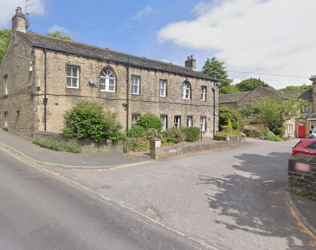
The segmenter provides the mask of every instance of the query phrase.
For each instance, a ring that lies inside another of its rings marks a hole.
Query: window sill
[[[81,88],[77,88],[67,87],[66,89],[79,90]]]
[[[100,90],[100,92],[114,93],[117,93],[114,91],[110,91],[104,90]]]
[[[140,96],[140,94],[132,93],[132,95],[136,96]]]

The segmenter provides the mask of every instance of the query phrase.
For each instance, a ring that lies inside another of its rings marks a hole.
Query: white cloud
[[[9,28],[11,28],[11,20],[13,16],[15,13],[16,8],[20,6],[22,9],[23,14],[25,11],[25,1],[17,0],[0,0],[0,7],[1,5],[0,12],[0,29]],[[31,15],[36,15],[43,16],[45,13],[45,1],[43,0],[32,0],[31,2],[33,5],[28,8],[29,13],[33,12],[35,13]]]
[[[140,20],[142,17],[151,13],[155,13],[156,11],[150,6],[146,6],[143,10],[139,11],[136,15],[131,18],[133,20]]]
[[[314,11],[316,7],[316,0],[224,0],[207,4],[200,2],[192,11],[198,15],[197,19],[170,23],[157,32],[158,41],[163,43],[168,41],[180,46],[208,51],[216,56],[220,61],[224,61],[228,70],[267,73],[278,75],[304,76],[308,78],[311,74],[316,74],[316,38],[314,16]],[[271,77],[256,75],[251,75],[256,78],[269,79],[268,83],[278,89],[287,85],[297,85],[307,81],[302,78],[296,84],[277,76]]]
[[[71,36],[76,35],[76,32],[73,32],[67,29],[68,28],[61,27],[55,24],[54,23],[53,27],[49,28],[48,31],[49,33],[53,33],[57,31],[60,31],[62,35],[66,35]]]

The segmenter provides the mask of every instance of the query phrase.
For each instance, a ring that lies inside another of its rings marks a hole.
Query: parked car
[[[298,154],[304,154],[316,156],[316,139],[302,139],[293,147],[292,156]]]

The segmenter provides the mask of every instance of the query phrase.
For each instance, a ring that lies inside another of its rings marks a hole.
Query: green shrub
[[[81,148],[78,143],[74,140],[68,141],[62,141],[52,137],[37,136],[33,138],[33,143],[40,146],[51,149],[57,151],[62,151],[74,153],[79,153],[81,152]]]
[[[134,138],[128,138],[128,137],[124,139],[123,149],[124,153],[127,153],[133,150],[134,150],[134,146],[136,145],[136,142]]]
[[[149,151],[150,147],[150,141],[145,139],[140,139],[134,146],[134,151],[136,152]]]
[[[180,142],[182,140],[183,136],[180,130],[175,127],[172,127],[162,133],[165,138],[166,138],[167,142]]]
[[[218,132],[216,134],[217,136],[221,136],[232,137],[234,135],[243,135],[241,136],[246,137],[246,134],[241,132],[237,130],[233,130],[229,132],[228,131],[224,131]]]
[[[154,128],[150,128],[145,134],[145,135],[147,138],[149,140],[155,137],[160,138],[162,137],[160,133],[155,129]]]
[[[272,131],[268,132],[265,138],[270,141],[279,141],[283,140],[272,132],[270,132]]]
[[[115,122],[115,117],[116,115],[109,112],[104,112],[104,105],[95,101],[81,100],[76,103],[76,106],[65,112],[64,117],[64,123],[65,127],[61,130],[66,137],[85,138],[90,138],[98,142],[108,139],[115,141],[119,139],[124,139],[125,135],[120,132],[123,126],[119,123]]]
[[[198,140],[200,135],[200,128],[196,127],[184,127],[186,128],[181,128],[181,132],[185,133],[186,135],[186,141],[193,142]]]
[[[162,123],[160,119],[158,117],[151,113],[146,113],[148,114],[142,115],[139,118],[139,119],[136,124],[144,128],[145,130],[146,131],[151,128],[153,128],[157,130],[158,131],[160,131],[162,127]]]
[[[228,123],[228,119],[230,119],[232,126],[233,129],[239,129],[241,125],[244,125],[245,123],[243,119],[242,119],[237,111],[228,107],[221,107],[219,110],[219,122],[220,126],[227,125]]]
[[[135,137],[139,137],[143,135],[145,131],[145,130],[142,126],[134,124],[133,124],[128,133],[129,136]]]

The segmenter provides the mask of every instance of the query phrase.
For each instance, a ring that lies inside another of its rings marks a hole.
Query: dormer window
[[[108,69],[104,69],[101,71],[100,78],[100,90],[102,91],[111,92],[115,92],[116,84],[116,79],[115,74],[112,70]]]

